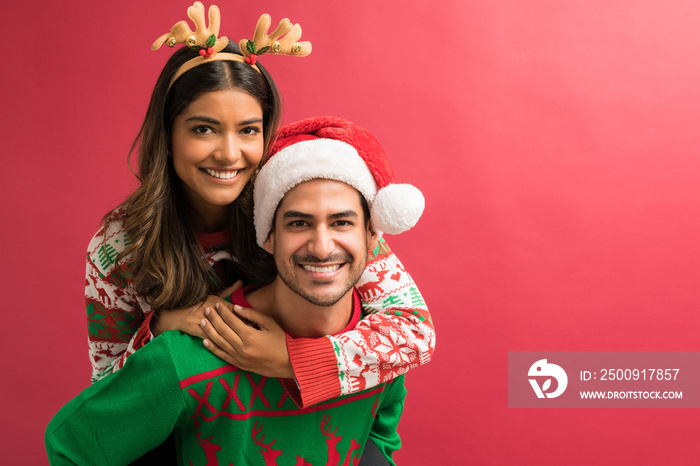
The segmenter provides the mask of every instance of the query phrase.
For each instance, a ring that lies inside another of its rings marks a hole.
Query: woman
[[[263,35],[256,31],[255,42],[248,40],[243,55],[233,43],[222,48],[218,32],[218,8],[213,22],[210,8],[211,35],[206,42],[189,43],[171,57],[158,78],[142,127],[131,150],[138,148],[138,187],[121,206],[108,213],[89,247],[87,257],[86,299],[93,382],[121,368],[127,358],[153,336],[171,329],[206,338],[202,325],[211,333],[204,343],[217,355],[243,369],[269,376],[296,378],[300,392],[290,394],[301,407],[371,387],[428,361],[434,348],[434,333],[429,313],[411,279],[383,241],[372,254],[383,261],[381,275],[369,273],[358,284],[367,312],[376,312],[352,333],[355,357],[350,361],[312,339],[287,350],[284,333],[275,323],[245,309],[236,312],[254,326],[249,326],[233,314],[227,317],[229,327],[217,318],[213,326],[206,313],[226,304],[222,297],[228,296],[238,280],[249,282],[268,280],[275,271],[263,268],[262,249],[257,248],[250,207],[252,190],[250,182],[278,129],[282,104],[273,79],[256,60],[261,51],[260,38],[265,36],[270,17],[262,17]],[[201,31],[204,20],[203,6],[198,1],[188,12]],[[286,35],[294,42],[300,37],[293,30]],[[301,51],[304,43],[293,43],[294,50]],[[158,41],[172,43],[168,33]],[[375,293],[381,283],[382,293]],[[210,335],[217,335],[216,345]]]

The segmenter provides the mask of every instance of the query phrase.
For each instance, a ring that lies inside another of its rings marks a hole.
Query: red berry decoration
[[[209,57],[214,53],[214,51],[213,47],[208,47],[206,53],[208,58]]]
[[[255,65],[256,64],[256,60],[257,56],[256,54],[251,54],[250,57],[251,61],[250,63],[251,65]]]
[[[245,60],[245,61],[247,64],[251,64],[251,60],[252,61],[250,57],[246,57]]]
[[[206,54],[206,50],[204,49],[200,49],[199,51],[199,55],[201,56],[205,56]]]

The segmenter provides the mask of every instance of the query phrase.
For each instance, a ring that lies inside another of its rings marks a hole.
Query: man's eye
[[[336,221],[335,224],[337,226],[352,226],[352,222],[345,220],[338,220],[340,221]]]
[[[294,227],[303,227],[307,225],[307,222],[301,220],[297,220],[297,221],[290,222],[289,226]]]

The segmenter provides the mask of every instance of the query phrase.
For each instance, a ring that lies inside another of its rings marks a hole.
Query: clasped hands
[[[160,311],[150,326],[153,334],[157,335],[167,330],[177,329],[183,332],[203,339],[206,347],[219,358],[241,369],[270,377],[293,378],[294,374],[286,346],[286,336],[283,330],[274,320],[251,309],[231,304],[223,299],[243,286],[240,281],[216,295],[210,295],[204,302],[188,308],[164,311]]]

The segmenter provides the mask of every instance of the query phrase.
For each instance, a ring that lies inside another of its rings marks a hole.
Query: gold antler
[[[186,21],[181,21],[177,23],[172,27],[170,32],[163,35],[156,40],[152,46],[152,50],[158,50],[165,41],[169,47],[173,47],[177,44],[184,44],[193,49],[200,49],[200,54],[207,57],[222,50],[228,43],[228,39],[224,37],[217,38],[220,26],[220,12],[217,6],[213,5],[209,7],[209,26],[207,29],[204,12],[205,12],[204,5],[198,1],[188,8],[188,15],[195,25],[195,32],[192,31]]]
[[[165,43],[172,48],[177,44],[185,44],[191,49],[199,52],[199,56],[190,59],[180,66],[173,75],[170,81],[170,87],[181,76],[191,69],[204,63],[215,61],[235,61],[244,62],[251,65],[253,69],[261,74],[261,70],[256,65],[257,56],[266,53],[304,57],[311,53],[311,42],[297,42],[301,36],[301,28],[299,24],[293,25],[287,18],[283,19],[271,34],[267,34],[271,21],[270,15],[265,14],[261,16],[256,27],[253,40],[242,39],[239,44],[241,54],[220,52],[227,46],[229,41],[226,37],[217,38],[220,26],[220,11],[214,4],[209,7],[209,27],[207,28],[204,12],[204,6],[201,2],[197,1],[188,8],[188,15],[195,24],[195,31],[193,32],[186,21],[180,21],[173,26],[170,32],[159,37],[152,45],[152,50],[157,50]]]
[[[257,24],[254,35],[253,40],[242,39],[239,43],[239,47],[241,51],[245,56],[253,59],[253,65],[255,62],[254,57],[264,53],[279,54],[302,57],[310,54],[312,47],[310,42],[297,42],[302,34],[301,26],[298,24],[293,25],[287,18],[283,19],[272,33],[268,35],[267,33],[271,24],[271,17],[267,14],[263,14],[260,18]]]

